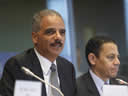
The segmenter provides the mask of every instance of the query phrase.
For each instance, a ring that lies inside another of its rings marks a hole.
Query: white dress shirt
[[[49,83],[50,83],[50,76],[51,72],[50,68],[52,63],[54,63],[57,67],[56,60],[53,62],[50,61],[46,58],[41,55],[40,54],[34,47],[34,50],[38,58],[41,65],[41,68],[43,72],[43,76],[45,81]],[[46,91],[47,96],[49,96],[50,90],[48,90],[49,88],[50,87],[46,84],[45,83]],[[59,80],[59,76],[58,79],[59,84],[60,84]]]
[[[103,85],[106,83],[100,78],[90,69],[89,71],[94,82],[100,94],[100,96],[101,96],[103,91],[102,88],[103,90]],[[105,81],[108,83],[106,84],[109,84],[109,80]]]

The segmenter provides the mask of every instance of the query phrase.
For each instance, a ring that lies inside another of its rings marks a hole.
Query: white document
[[[22,80],[17,80],[15,83],[14,96],[41,96],[41,89],[42,83],[38,81],[34,81]]]
[[[128,96],[128,86],[122,85],[104,85],[103,88],[103,92],[102,96]]]

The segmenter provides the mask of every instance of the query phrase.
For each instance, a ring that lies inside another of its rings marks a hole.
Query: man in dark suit
[[[34,15],[32,25],[32,40],[34,44],[34,48],[29,49],[20,54],[13,57],[9,59],[5,65],[3,75],[0,82],[0,92],[2,95],[3,96],[13,96],[14,94],[14,89],[16,80],[25,80],[38,81],[37,79],[24,73],[22,69],[21,69],[23,66],[29,69],[34,73],[46,81],[50,83],[50,77],[51,71],[50,69],[53,62],[57,67],[58,74],[57,81],[60,87],[60,89],[64,95],[65,96],[74,96],[75,92],[75,87],[76,89],[75,82],[75,74],[73,64],[68,61],[62,57],[59,56],[60,52],[61,52],[64,46],[65,38],[65,27],[64,22],[60,14],[57,12],[53,10],[49,10],[47,9],[39,12]],[[49,87],[48,85],[43,83],[42,86],[42,96],[51,96],[49,93]]]
[[[120,84],[122,83],[118,81],[117,78],[115,78],[117,75],[118,70],[120,63],[119,58],[119,54],[117,45],[115,41],[108,37],[102,36],[96,36],[92,38],[88,41],[88,42],[86,46],[86,58],[88,62],[90,69],[89,67],[89,72],[86,73],[81,76],[77,79],[77,96],[101,96],[102,92],[103,85],[107,83],[108,84]]]

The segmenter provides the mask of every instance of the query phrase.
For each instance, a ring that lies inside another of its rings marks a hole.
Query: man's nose
[[[120,64],[120,61],[118,57],[115,59],[115,64]]]
[[[56,39],[61,39],[61,35],[59,31],[58,32],[57,30],[55,35]]]

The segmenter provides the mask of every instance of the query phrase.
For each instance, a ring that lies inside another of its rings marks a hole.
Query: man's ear
[[[91,53],[88,55],[88,59],[92,66],[96,64],[96,57],[94,53]]]
[[[35,45],[38,41],[38,33],[36,32],[32,32],[32,40]]]

